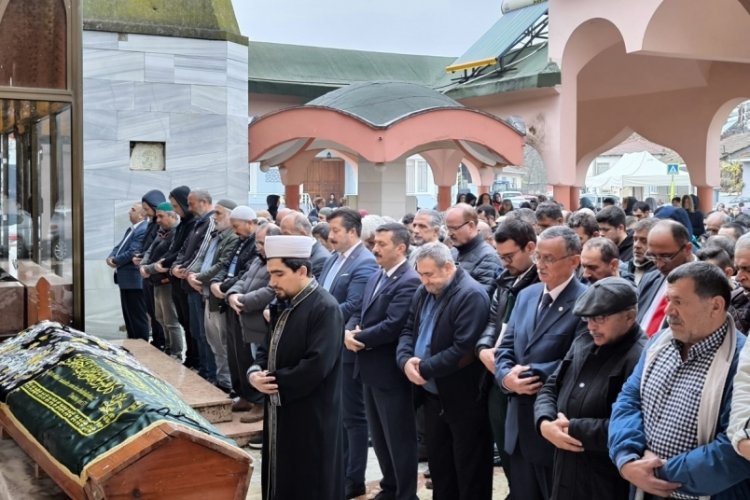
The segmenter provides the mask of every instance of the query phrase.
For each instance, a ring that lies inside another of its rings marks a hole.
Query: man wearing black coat
[[[416,396],[424,404],[428,461],[434,485],[433,498],[437,500],[479,500],[490,499],[492,495],[492,436],[487,415],[487,399],[480,389],[480,382],[484,369],[474,353],[474,347],[485,325],[489,309],[489,297],[485,289],[454,263],[449,249],[440,242],[424,244],[417,252],[416,259],[417,267],[422,283],[412,302],[409,317],[400,337],[397,352],[398,365],[416,387]]]
[[[535,419],[537,428],[543,437],[556,447],[553,466],[552,493],[551,500],[592,500],[604,498],[616,500],[626,500],[629,495],[629,485],[608,457],[608,427],[612,406],[624,383],[637,363],[646,340],[644,333],[636,321],[637,290],[628,280],[615,277],[597,281],[577,300],[573,313],[587,321],[589,333],[577,337],[559,367],[547,380],[537,397],[535,405]]]
[[[476,210],[468,204],[462,203],[454,206],[446,212],[445,225],[453,245],[453,258],[471,277],[483,286],[490,297],[494,290],[496,277],[501,269],[501,264],[493,248],[485,242],[478,229],[478,218]]]
[[[507,411],[508,397],[499,387],[494,379],[495,369],[495,353],[500,342],[517,297],[521,290],[539,281],[537,270],[532,260],[532,256],[536,248],[536,234],[533,225],[518,219],[504,221],[498,228],[495,234],[496,250],[505,268],[496,281],[497,286],[492,299],[488,321],[484,331],[478,341],[475,348],[477,355],[492,377],[485,376],[490,386],[488,400],[488,413],[496,446],[500,454],[503,468],[511,490],[510,471],[510,456],[504,451],[505,431],[505,423]]]
[[[296,235],[312,237],[312,226],[307,218],[302,213],[296,212],[292,212],[283,218],[279,227],[283,235]],[[312,271],[315,278],[319,280],[324,267],[331,253],[316,239],[312,249],[311,262],[313,267]]]
[[[142,207],[148,222],[141,249],[134,256],[132,260],[133,264],[137,267],[141,264],[142,257],[151,246],[152,243],[156,238],[159,227],[156,221],[156,209],[158,205],[166,201],[164,194],[158,190],[149,190],[142,198]],[[152,344],[163,351],[165,349],[166,343],[165,332],[156,317],[154,289],[153,284],[149,279],[143,279],[143,291],[148,313],[150,320]]]

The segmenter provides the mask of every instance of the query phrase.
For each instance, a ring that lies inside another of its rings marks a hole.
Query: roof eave
[[[455,100],[461,100],[480,97],[484,97],[499,94],[541,88],[555,87],[561,83],[561,76],[560,72],[546,72],[522,77],[484,82],[471,85],[460,85],[444,93]]]
[[[220,30],[169,25],[165,25],[131,22],[123,22],[106,20],[88,19],[83,20],[83,29],[86,31],[97,31],[119,33],[135,34],[209,40],[225,41],[239,44],[248,47],[249,41],[247,37],[226,31]]]

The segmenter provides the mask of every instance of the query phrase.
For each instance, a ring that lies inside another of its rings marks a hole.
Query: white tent
[[[684,171],[680,170],[678,175],[667,175],[667,165],[656,158],[648,152],[638,152],[624,154],[613,167],[601,174],[586,178],[586,188],[603,188],[607,189],[614,188],[620,189],[630,187],[657,186],[669,186],[674,180],[675,186],[691,186],[689,175]]]

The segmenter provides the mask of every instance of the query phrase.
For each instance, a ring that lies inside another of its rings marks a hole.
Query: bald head
[[[277,226],[281,226],[281,221],[288,215],[295,212],[295,211],[289,208],[282,208],[277,211],[277,214],[274,222],[275,222]]]

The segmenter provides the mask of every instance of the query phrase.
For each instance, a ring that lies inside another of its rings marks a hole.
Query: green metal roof
[[[360,118],[374,125],[384,127],[400,119],[412,114],[427,110],[445,108],[459,108],[464,106],[454,100],[434,90],[415,83],[397,82],[359,82],[330,92],[306,104],[308,106],[317,106],[335,109]]]
[[[513,47],[532,25],[548,11],[548,3],[544,2],[509,12],[501,16],[495,24],[483,35],[461,56],[449,66],[459,66],[478,61],[496,58]]]
[[[83,22],[85,30],[154,35],[216,40],[225,40],[247,45],[248,41],[241,33],[235,15],[231,0],[83,0]]]
[[[454,57],[440,57],[303,46],[251,41],[249,45],[249,60],[248,75],[250,91],[256,93],[277,93],[314,98],[332,90],[355,82],[394,81],[414,83],[431,86],[444,75],[446,66],[453,61]]]
[[[446,95],[457,100],[536,88],[553,87],[561,83],[561,75],[559,67],[554,63],[549,61],[547,44],[543,43],[523,49],[518,60],[501,73],[489,73],[463,83],[453,82],[451,85],[449,75],[440,84]]]

